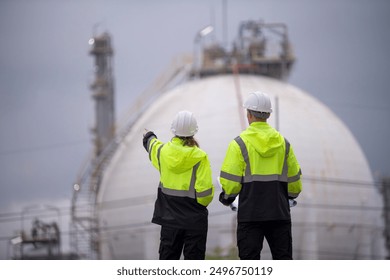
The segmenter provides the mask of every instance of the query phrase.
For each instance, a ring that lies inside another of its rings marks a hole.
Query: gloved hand
[[[155,132],[149,131],[148,131],[144,133],[143,138],[143,145],[146,151],[148,152],[148,148],[147,145],[149,138],[153,137],[156,138],[158,137],[153,133]]]
[[[223,205],[228,206],[233,203],[233,202],[235,199],[236,198],[230,197],[226,199],[224,198],[225,194],[224,192],[221,192],[219,196],[219,200]]]

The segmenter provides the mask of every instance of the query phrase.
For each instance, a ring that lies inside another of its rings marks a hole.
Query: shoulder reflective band
[[[157,158],[159,166],[159,170],[161,173],[161,169],[160,156],[161,150],[164,145],[163,143],[158,149],[157,154]]]
[[[251,171],[249,158],[247,148],[244,142],[240,136],[239,136],[234,139],[240,147],[243,158],[246,164],[245,177],[249,175],[251,175]]]
[[[197,197],[204,197],[212,194],[212,189],[209,189],[205,191],[199,193],[195,191],[196,175],[197,170],[200,164],[200,162],[199,162],[193,167],[192,174],[190,184],[188,190],[179,190],[167,188],[166,189],[163,185],[161,181],[159,184],[159,188],[161,188],[162,192],[165,194],[173,196],[183,197],[187,197],[195,199]]]
[[[149,147],[150,143],[153,139],[157,139],[154,137],[152,137],[148,139],[147,146],[149,150],[148,149],[149,155],[149,159],[151,162],[151,154],[153,147],[156,143],[158,141],[154,141],[151,145],[150,149]]]
[[[253,175],[251,174],[250,163],[248,153],[246,146],[244,142],[240,136],[239,136],[235,138],[235,139],[241,150],[246,166],[245,174],[242,179],[242,183],[246,183],[256,181],[264,181],[262,182],[271,181],[275,181],[288,182],[288,177],[287,175],[288,171],[287,158],[289,151],[290,145],[286,138],[285,141],[285,154],[283,166],[281,174],[257,175],[259,174]],[[231,176],[235,176],[233,175],[228,175]],[[237,180],[232,180],[235,181]]]

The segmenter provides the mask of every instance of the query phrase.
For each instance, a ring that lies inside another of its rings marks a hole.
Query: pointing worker
[[[152,222],[161,225],[159,259],[180,259],[182,251],[185,259],[205,259],[206,243],[208,227],[208,211],[207,207],[214,197],[214,187],[212,183],[212,174],[209,160],[207,155],[199,146],[194,136],[199,129],[195,118],[190,111],[180,111],[174,119],[170,128],[174,135],[171,141],[163,144],[152,131],[145,132],[143,139],[143,144],[153,165],[160,173],[160,181]]]
[[[264,92],[252,92],[243,104],[247,111],[247,119],[250,126],[229,144],[224,161],[221,168],[220,181],[223,190],[218,198],[223,205],[230,205],[239,194],[237,221],[237,243],[240,259],[260,259],[264,237],[270,246],[272,259],[292,259],[292,245],[291,222],[289,199],[297,198],[302,188],[300,177],[301,171],[292,147],[282,135],[266,122],[272,111],[270,98]]]

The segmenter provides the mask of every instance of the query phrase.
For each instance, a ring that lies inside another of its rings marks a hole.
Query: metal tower
[[[100,243],[99,224],[96,201],[102,175],[102,170],[107,158],[109,158],[115,133],[114,91],[114,87],[112,69],[112,59],[113,51],[111,45],[111,39],[108,33],[104,33],[100,36],[95,36],[88,41],[91,46],[90,54],[94,56],[95,64],[95,79],[91,86],[92,96],[95,101],[95,126],[92,131],[94,135],[94,154],[92,158],[81,172],[73,188],[72,209],[72,224],[71,245],[72,249],[80,259],[100,259]]]
[[[114,87],[112,71],[112,59],[113,51],[111,45],[111,39],[108,33],[104,33],[100,36],[92,38],[89,42],[92,47],[90,53],[95,59],[95,81],[92,83],[91,88],[93,92],[93,97],[95,101],[95,106],[96,122],[93,131],[95,137],[94,141],[95,147],[95,155],[99,156],[103,149],[115,135],[115,130],[114,123],[115,119],[114,104]]]

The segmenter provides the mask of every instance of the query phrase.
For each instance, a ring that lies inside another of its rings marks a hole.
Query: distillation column
[[[112,62],[113,50],[111,46],[111,39],[108,33],[104,33],[100,36],[92,38],[89,42],[92,47],[90,54],[95,57],[95,79],[91,86],[93,93],[93,97],[95,101],[95,115],[96,113],[95,126],[93,129],[95,150],[95,156],[99,156],[107,144],[108,144],[115,134],[115,129],[114,124],[115,120],[114,103],[114,87],[112,69]]]

